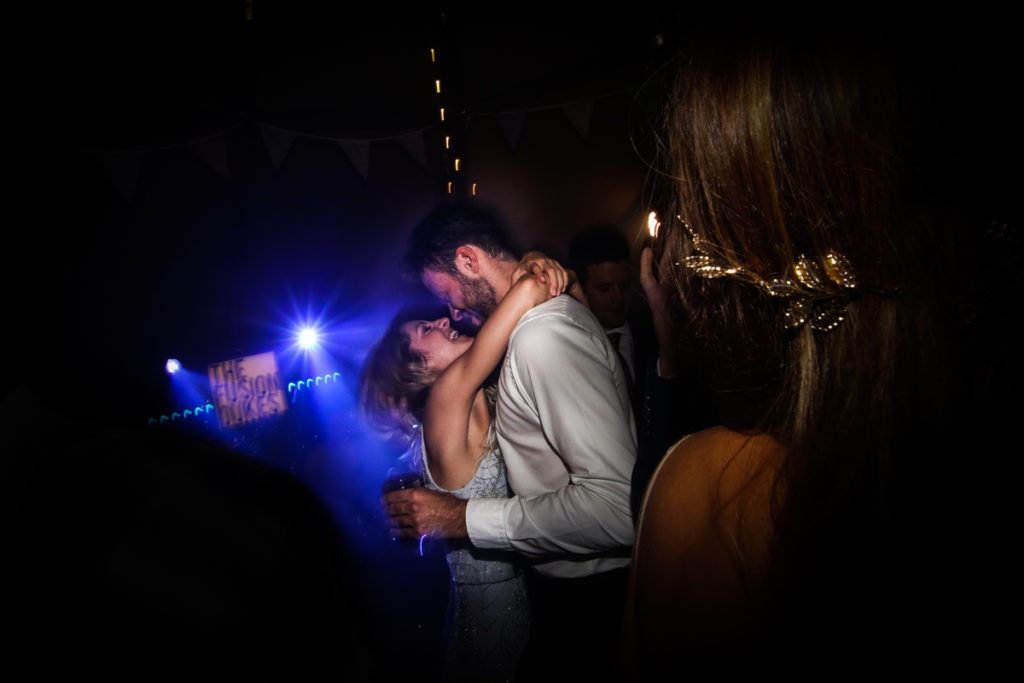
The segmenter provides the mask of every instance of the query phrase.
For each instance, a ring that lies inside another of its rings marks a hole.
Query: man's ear
[[[455,265],[458,271],[464,275],[469,276],[477,276],[480,272],[480,256],[476,248],[470,245],[464,245],[457,248],[455,254]]]

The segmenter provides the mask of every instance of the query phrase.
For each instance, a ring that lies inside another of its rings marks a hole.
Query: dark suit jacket
[[[706,376],[700,363],[683,363],[684,369],[677,377],[665,378],[658,376],[656,364],[659,352],[650,312],[644,300],[633,301],[628,321],[634,340],[634,366],[636,374],[631,397],[638,439],[638,453],[632,476],[631,505],[635,522],[639,522],[639,514],[646,488],[655,470],[670,447],[684,436],[715,424],[713,404]]]

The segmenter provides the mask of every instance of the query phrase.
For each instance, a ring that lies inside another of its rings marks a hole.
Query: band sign
[[[287,404],[281,384],[274,353],[268,352],[261,354],[237,358],[207,365],[212,395],[212,402],[216,407],[220,428],[233,427],[278,415],[284,412]]]

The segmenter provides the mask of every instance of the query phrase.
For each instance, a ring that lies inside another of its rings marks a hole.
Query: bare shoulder
[[[652,480],[644,503],[634,555],[634,575],[638,612],[647,611],[648,625],[655,624],[677,634],[705,638],[742,620],[749,581],[761,575],[767,563],[772,535],[769,497],[786,451],[781,443],[767,434],[748,435],[718,427],[693,434],[677,444],[666,456]],[[659,614],[672,614],[675,621],[670,625],[662,622]],[[680,617],[680,612],[692,616],[693,620]]]
[[[784,445],[768,434],[745,434],[718,426],[691,435],[681,441],[666,455],[651,484],[652,491],[660,490],[660,498],[670,493],[683,494],[684,499],[703,498],[714,492],[728,496],[738,492],[765,473],[770,476],[781,466],[785,453]]]

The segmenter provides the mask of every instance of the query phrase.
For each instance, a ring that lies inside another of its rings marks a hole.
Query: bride
[[[474,338],[458,333],[446,317],[430,320],[415,319],[401,310],[369,354],[360,381],[360,402],[363,410],[382,432],[406,439],[420,455],[425,486],[463,498],[509,497],[506,473],[493,430],[494,401],[484,383],[503,357],[512,330],[526,311],[564,290],[568,275],[556,263],[547,261],[547,284],[530,274],[518,279]],[[451,577],[446,626],[445,679],[450,680],[510,680],[527,642],[530,618],[524,576],[512,553],[476,549],[466,540],[447,542],[446,554]]]

